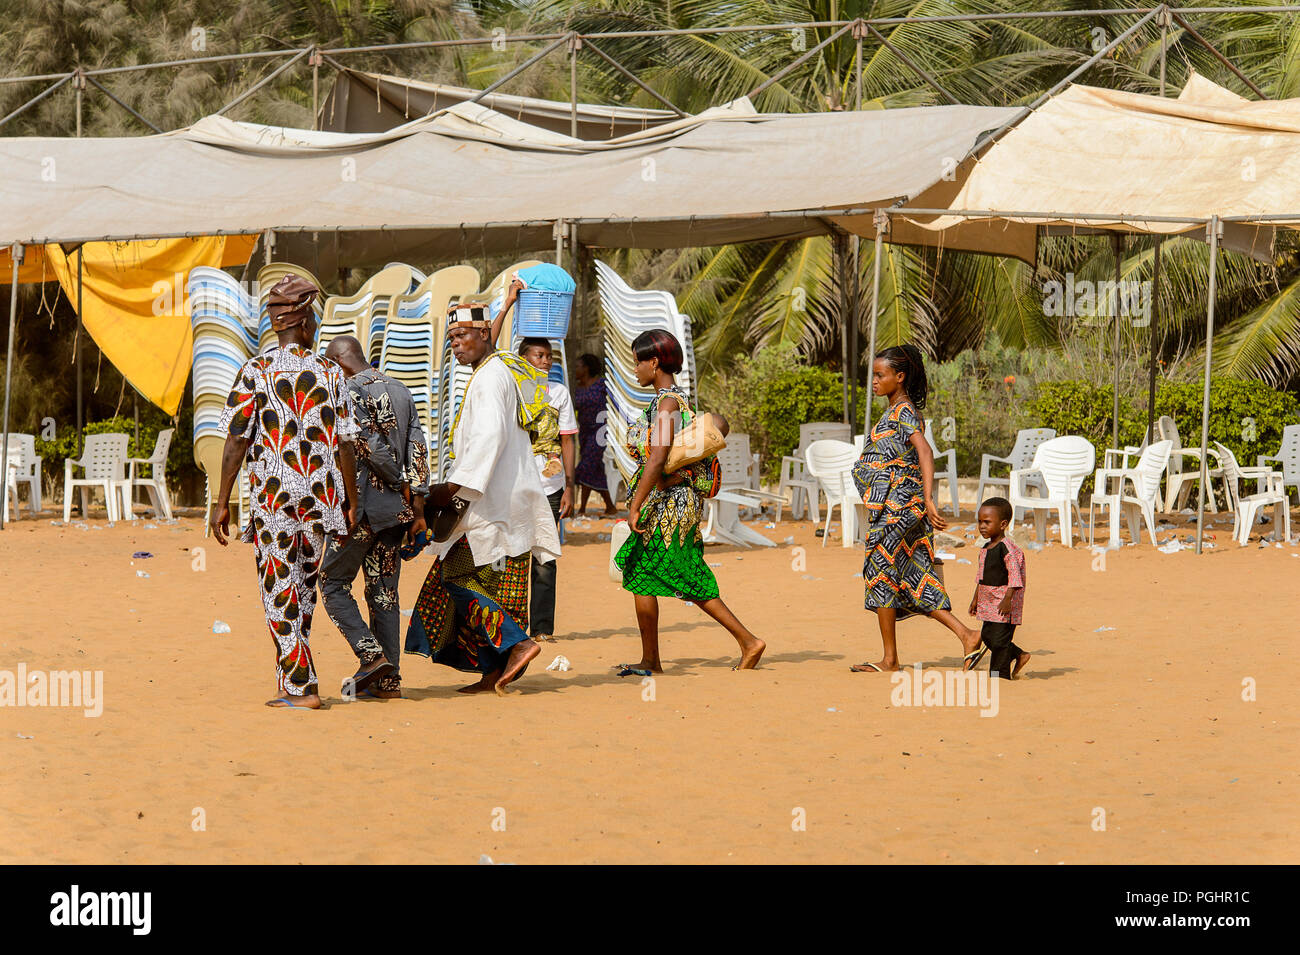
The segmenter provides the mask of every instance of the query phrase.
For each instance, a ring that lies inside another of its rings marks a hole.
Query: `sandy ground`
[[[484,854],[499,862],[1294,863],[1297,859],[1297,761],[1296,546],[1237,549],[1218,516],[1214,551],[1161,554],[1146,543],[1104,555],[1055,545],[1029,555],[1026,622],[1016,639],[1035,655],[1024,679],[1002,684],[995,718],[970,707],[895,707],[888,676],[850,674],[848,664],[880,657],[874,620],[862,610],[861,552],[819,542],[806,521],[754,526],[782,545],[771,549],[708,548],[726,602],[770,645],[761,670],[733,673],[736,645],[695,607],[666,601],[661,615],[666,672],[648,688],[610,668],[639,657],[632,601],[607,576],[609,521],[572,526],[560,571],[560,635],[507,699],[456,695],[466,677],[413,656],[404,661],[407,701],[342,703],[337,689],[356,664],[341,636],[320,609],[311,641],[329,706],[321,711],[272,710],[260,705],[273,694],[273,656],[257,593],[250,547],[205,541],[197,517],[167,524],[52,526],[49,513],[0,532],[0,569],[6,582],[0,670],[101,669],[105,685],[102,717],[67,708],[0,708],[0,863],[477,862]],[[930,620],[899,626],[904,662],[952,668],[961,660],[957,640]],[[974,577],[974,541],[946,566],[957,610],[968,604]],[[401,606],[411,608],[428,564],[406,564]],[[565,674],[542,669],[559,653],[573,664]],[[1245,679],[1256,681],[1257,701],[1242,700]],[[216,618],[230,623],[232,634],[213,635]]]

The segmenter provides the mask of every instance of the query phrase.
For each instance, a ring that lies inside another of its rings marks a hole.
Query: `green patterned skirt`
[[[700,496],[688,486],[678,484],[664,492],[652,491],[642,512],[642,526],[648,530],[641,534],[632,533],[615,556],[615,564],[623,573],[623,588],[633,594],[672,597],[692,601],[705,601],[719,597],[717,580],[704,559],[704,545],[699,526],[702,509]]]

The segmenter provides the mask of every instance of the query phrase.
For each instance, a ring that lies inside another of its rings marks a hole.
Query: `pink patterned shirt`
[[[976,599],[976,618],[983,621],[1008,623],[1018,625],[1022,623],[1023,608],[1026,580],[1024,552],[1005,536],[999,544],[1005,546],[1004,552],[1001,546],[987,544],[979,551]],[[1002,567],[992,566],[988,568],[987,579],[995,583],[986,583],[986,558],[991,550],[1001,551],[1003,555]],[[1005,615],[999,611],[1000,604],[1008,590],[1013,590],[1008,611]]]

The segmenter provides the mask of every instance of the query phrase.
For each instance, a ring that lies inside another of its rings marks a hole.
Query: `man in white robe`
[[[435,560],[419,596],[406,639],[406,650],[463,671],[480,673],[479,682],[463,688],[462,692],[504,691],[505,686],[519,678],[541,649],[527,636],[529,561],[553,562],[560,554],[560,545],[554,519],[535,464],[530,436],[521,423],[531,402],[545,401],[545,380],[519,368],[522,379],[507,365],[518,356],[491,350],[486,320],[452,321],[447,332],[457,361],[475,367],[451,435],[453,462],[445,483],[432,486],[426,507],[431,529],[455,509],[463,512],[448,538],[432,547]]]

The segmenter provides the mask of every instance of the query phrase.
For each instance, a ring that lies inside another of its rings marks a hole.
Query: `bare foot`
[[[314,693],[298,697],[290,695],[273,699],[266,702],[265,706],[276,708],[296,708],[319,709],[322,705],[319,695]]]
[[[964,636],[960,637],[963,648],[963,655],[968,655],[979,647],[981,643],[981,635],[980,631],[966,628]]]
[[[852,672],[893,672],[901,669],[897,660],[890,662],[883,660],[875,663],[864,663],[851,666],[850,668]]]
[[[515,644],[512,648],[505,668],[495,685],[495,690],[498,695],[505,696],[505,687],[510,683],[519,678],[528,664],[540,654],[541,648],[531,639],[527,639]]]
[[[748,647],[743,651],[741,661],[733,670],[743,670],[756,668],[760,659],[766,648],[766,643],[760,639],[754,637]]]
[[[485,674],[478,682],[458,689],[457,692],[469,694],[494,691],[497,680],[501,676],[501,671],[492,671]]]
[[[1011,679],[1017,679],[1020,673],[1027,664],[1031,656],[1029,652],[1022,652],[1017,659],[1011,675]]]

